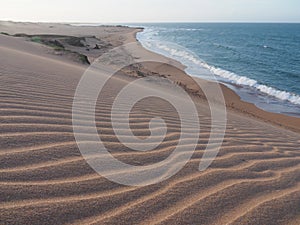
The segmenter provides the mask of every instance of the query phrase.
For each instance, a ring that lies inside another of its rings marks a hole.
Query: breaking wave
[[[300,96],[296,94],[285,91],[279,90],[273,87],[268,86],[260,83],[256,80],[249,78],[245,76],[241,76],[232,72],[219,68],[209,65],[187,50],[186,51],[181,48],[176,48],[175,43],[174,45],[170,43],[155,41],[154,43],[152,40],[153,34],[157,33],[153,30],[149,30],[144,34],[139,36],[139,39],[145,48],[146,47],[148,49],[172,58],[182,63],[187,67],[187,71],[191,67],[200,66],[208,70],[212,73],[218,77],[231,83],[243,86],[254,88],[260,92],[284,101],[287,101],[294,104],[300,105]],[[196,74],[197,76],[201,76],[201,74]],[[202,77],[207,79],[207,76]],[[196,75],[194,73],[189,75]]]

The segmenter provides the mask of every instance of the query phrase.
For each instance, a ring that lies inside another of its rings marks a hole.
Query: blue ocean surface
[[[129,24],[132,26],[140,26],[145,28],[144,32],[139,33],[137,37],[140,42],[148,49],[178,60],[187,66],[187,71],[190,75],[201,77],[201,72],[197,73],[198,68],[200,72],[201,67],[205,67],[215,75],[217,79],[236,91],[240,95],[242,99],[255,104],[259,107],[268,111],[296,116],[300,116],[300,24],[249,24],[237,23],[233,24],[229,23],[175,23],[157,24]],[[181,49],[172,43],[185,47]]]

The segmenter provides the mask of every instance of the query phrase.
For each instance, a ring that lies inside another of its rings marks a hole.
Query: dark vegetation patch
[[[7,34],[9,33],[1,32],[1,34],[10,36],[15,37],[21,37],[26,39],[29,41],[41,44],[50,47],[54,50],[56,55],[65,55],[70,58],[74,59],[74,60],[84,64],[90,64],[89,57],[93,59],[98,57],[113,47],[111,43],[99,39],[95,36],[89,35],[78,37],[65,35],[47,34],[37,34],[31,35],[23,33],[19,33],[12,35]]]
[[[79,58],[82,63],[85,64],[90,64],[90,63],[87,56],[82,54],[79,54]]]
[[[80,62],[84,64],[90,64],[90,63],[87,56],[78,52],[69,50],[64,46],[68,45],[76,47],[87,47],[84,43],[85,39],[85,37],[64,36],[65,35],[29,35],[21,33],[20,34],[16,34],[13,36],[18,37],[23,37],[27,38],[31,41],[33,42],[42,44],[52,48],[56,51],[61,52],[62,56],[64,54],[68,54],[74,56]]]
[[[136,71],[136,72],[139,77],[146,77],[146,74],[144,73],[139,70]]]
[[[8,36],[9,36],[11,35],[5,32],[1,32],[0,34]]]

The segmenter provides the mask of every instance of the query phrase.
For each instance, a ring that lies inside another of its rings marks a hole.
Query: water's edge
[[[211,71],[219,81],[231,89],[239,95],[242,100],[253,104],[265,111],[282,114],[294,117],[300,117],[300,96],[288,92],[275,89],[259,83],[255,80],[242,76],[240,76],[234,73],[209,65],[202,60],[200,60],[188,52],[184,52],[166,45],[165,42],[157,43],[156,47],[147,43],[147,39],[144,35],[148,28],[144,28],[144,30],[137,34],[137,40],[141,43],[143,47],[155,53],[157,53],[181,62],[186,68],[185,72],[189,75],[206,79],[206,77],[198,76],[196,67],[200,68],[201,67]]]

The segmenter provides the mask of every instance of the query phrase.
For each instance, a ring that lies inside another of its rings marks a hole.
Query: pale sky
[[[27,21],[50,22],[82,22],[105,23],[156,22],[300,22],[300,0],[0,0],[0,20]]]

